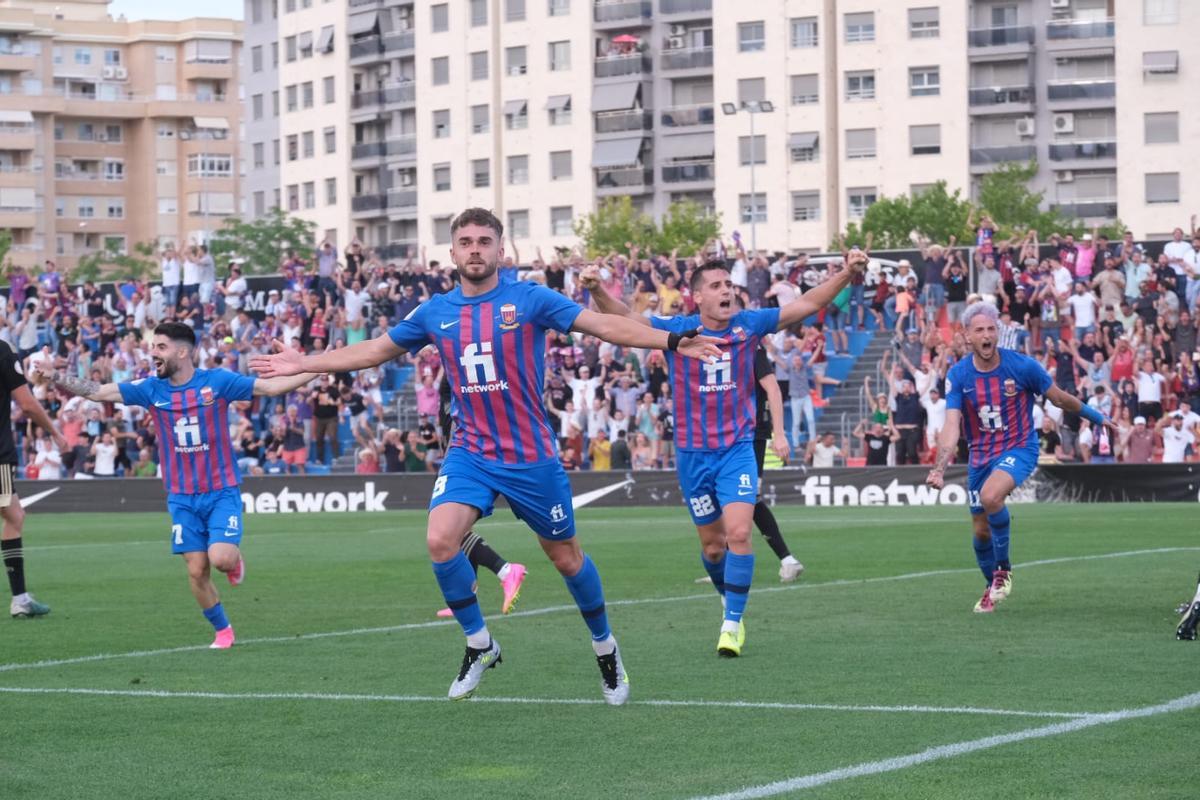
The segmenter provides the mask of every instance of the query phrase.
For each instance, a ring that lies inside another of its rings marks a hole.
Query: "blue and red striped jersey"
[[[148,407],[156,425],[161,468],[165,489],[170,494],[200,494],[238,486],[241,479],[229,431],[228,408],[230,403],[251,400],[255,378],[222,369],[198,369],[187,383],[177,386],[164,379],[150,377],[118,385],[124,404]]]
[[[753,440],[756,421],[756,404],[755,353],[763,337],[776,331],[779,324],[779,308],[738,311],[724,330],[710,330],[702,327],[699,315],[668,317],[651,317],[652,327],[678,333],[701,327],[701,334],[723,339],[722,358],[714,363],[708,363],[671,352],[666,352],[670,372],[676,448],[683,451],[725,449],[740,441]]]
[[[583,308],[564,296],[533,282],[504,282],[480,297],[465,297],[460,288],[430,298],[389,331],[393,343],[414,353],[431,342],[437,349],[452,392],[450,412],[456,426],[449,446],[463,448],[488,460],[514,466],[536,466],[557,458],[556,438],[543,403],[544,357],[546,330],[568,332]]]
[[[999,349],[1000,364],[986,373],[976,369],[973,357],[968,356],[951,367],[947,375],[947,409],[959,409],[963,416],[963,425],[968,442],[970,466],[981,466],[1011,450],[1038,449],[1038,438],[1033,422],[1034,398],[1046,392],[1053,383],[1052,378],[1036,360],[1011,350]]]

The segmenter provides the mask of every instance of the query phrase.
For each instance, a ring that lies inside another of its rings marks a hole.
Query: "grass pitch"
[[[423,513],[249,516],[246,521],[247,584],[235,590],[217,583],[240,642],[230,653],[206,650],[212,634],[187,590],[182,561],[169,555],[166,514],[29,515],[25,540],[30,588],[55,611],[45,620],[0,620],[0,714],[6,733],[0,755],[1,798],[695,798],[715,795],[828,798],[1193,798],[1190,768],[1200,716],[1196,679],[1200,643],[1175,642],[1173,606],[1192,593],[1200,556],[1195,505],[1014,506],[1014,594],[991,616],[970,613],[981,590],[965,509],[775,509],[795,554],[809,567],[799,584],[779,585],[776,560],[760,539],[744,657],[729,661],[715,656],[721,605],[701,576],[696,536],[683,509],[586,509],[579,512],[579,535],[604,577],[611,620],[631,676],[633,701],[623,709],[603,706],[586,629],[531,533],[503,510],[477,528],[506,556],[532,568],[515,615],[488,621],[504,650],[504,664],[486,675],[475,702],[442,700],[461,660],[462,638],[456,626],[434,620],[441,601],[425,555]],[[479,595],[486,613],[500,607],[499,583],[484,572]]]

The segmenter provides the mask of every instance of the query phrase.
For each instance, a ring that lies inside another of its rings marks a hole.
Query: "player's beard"
[[[156,366],[156,372],[158,377],[165,380],[169,379],[174,375],[177,370],[177,365],[169,359],[163,359],[160,365]]]
[[[498,268],[498,260],[490,262],[485,261],[475,262],[469,260],[458,266],[458,272],[463,280],[475,284],[483,283],[492,277],[496,272]]]

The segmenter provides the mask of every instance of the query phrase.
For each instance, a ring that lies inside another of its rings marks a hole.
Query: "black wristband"
[[[681,341],[686,338],[692,338],[699,334],[699,329],[695,328],[679,333],[673,332],[669,332],[667,348],[670,351],[676,351]]]

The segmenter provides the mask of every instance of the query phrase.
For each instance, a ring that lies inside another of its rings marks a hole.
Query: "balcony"
[[[1053,143],[1049,145],[1049,156],[1052,161],[1062,161],[1108,159],[1115,159],[1117,154],[1117,143],[1111,140],[1106,141],[1092,141],[1061,143]]]
[[[31,150],[35,148],[38,129],[32,125],[0,124],[0,150]]]
[[[614,194],[638,194],[654,184],[654,172],[653,168],[637,165],[637,166],[595,169],[597,193],[601,195]]]
[[[1105,199],[1079,200],[1052,203],[1051,207],[1072,218],[1113,220],[1117,217],[1118,207],[1116,198],[1109,198]]]
[[[1104,38],[1111,39],[1115,37],[1115,21],[1111,19],[1106,20],[1090,21],[1056,20],[1047,23],[1046,31],[1048,40],[1053,41]]]
[[[351,199],[352,214],[361,214],[365,212],[376,212],[381,211],[387,207],[388,202],[388,198],[386,194],[369,194],[356,196]]]
[[[594,74],[596,78],[606,78],[649,73],[652,68],[651,58],[647,54],[637,53],[626,55],[608,56],[596,58],[594,66]]]
[[[1035,91],[1033,86],[1008,86],[1006,87],[982,87],[969,89],[969,106],[997,106],[1030,105],[1035,101]]]
[[[353,145],[351,153],[352,161],[380,158],[390,156],[416,154],[416,136],[411,134],[377,141],[360,143]]]
[[[388,190],[387,197],[387,206],[389,210],[408,209],[415,210],[417,203],[417,190],[414,188],[393,188]]]
[[[375,248],[375,254],[384,261],[404,259],[417,255],[418,249],[418,243],[416,239],[410,240],[398,240],[377,248]]]
[[[1017,46],[1031,47],[1034,41],[1034,26],[1003,26],[999,27],[976,28],[968,30],[968,43],[970,48],[1010,47]]]
[[[374,58],[384,54],[415,50],[415,35],[413,31],[406,31],[385,36],[371,36],[349,43],[349,58],[353,60]]]
[[[663,51],[661,58],[661,69],[666,70],[711,69],[713,64],[713,49],[709,47],[702,47],[698,48],[682,48]]]
[[[686,162],[676,162],[662,167],[662,182],[668,184],[710,182],[715,181],[715,170],[714,163],[711,159]]]
[[[659,15],[689,14],[711,16],[713,0],[659,0]]]
[[[970,150],[970,160],[972,165],[990,165],[1011,162],[1029,161],[1035,157],[1036,149],[1034,145],[1014,145],[991,147],[978,147],[972,146]]]
[[[0,206],[0,228],[9,230],[34,228],[37,223],[38,212],[32,208],[21,208]]]
[[[355,92],[351,95],[351,109],[356,110],[362,110],[396,104],[415,104],[415,83],[407,83],[399,85]]]
[[[599,134],[621,132],[635,130],[651,130],[653,125],[653,112],[639,109],[608,112],[599,112],[594,115],[594,125],[595,133]]]
[[[235,77],[233,64],[230,60],[208,59],[189,60],[182,65],[181,74],[184,80],[231,80]]]
[[[593,15],[596,26],[600,28],[649,25],[652,17],[652,2],[648,0],[597,0],[594,6]]]
[[[1051,81],[1047,83],[1047,96],[1050,101],[1065,101],[1115,99],[1115,78],[1103,78],[1091,80],[1065,80]]]
[[[662,126],[668,128],[702,126],[710,126],[714,124],[714,106],[710,104],[679,106],[666,108],[661,113],[660,121]]]

